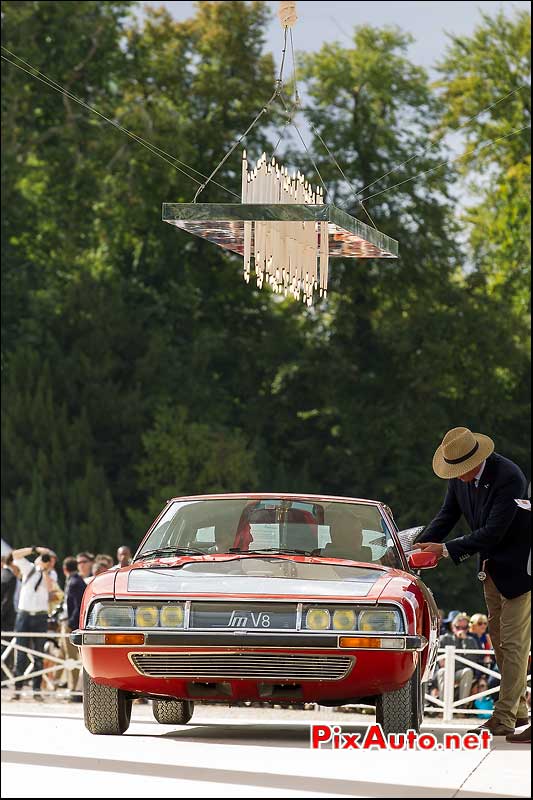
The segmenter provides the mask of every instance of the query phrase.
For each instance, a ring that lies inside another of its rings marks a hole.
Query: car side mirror
[[[408,564],[411,569],[415,570],[433,568],[437,566],[438,560],[437,556],[435,553],[423,551],[419,551],[409,554],[408,559]]]

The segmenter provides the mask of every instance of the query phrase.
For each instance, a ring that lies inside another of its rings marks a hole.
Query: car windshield
[[[312,555],[316,557],[347,559],[396,567],[402,566],[395,543],[378,506],[368,504],[306,499],[246,498],[206,499],[190,501],[172,501],[136,555],[136,561],[142,556],[150,557],[180,555],[258,553],[272,554],[281,553]]]

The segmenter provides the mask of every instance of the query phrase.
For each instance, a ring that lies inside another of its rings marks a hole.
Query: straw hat
[[[458,478],[481,464],[494,450],[494,443],[492,439],[485,435],[478,433],[472,433],[468,428],[458,427],[448,431],[436,451],[433,460],[433,470],[437,476],[446,479]]]

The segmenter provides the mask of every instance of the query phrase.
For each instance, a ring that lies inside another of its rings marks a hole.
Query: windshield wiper
[[[175,555],[206,555],[205,551],[196,548],[184,547],[167,546],[143,552],[136,557],[134,561],[143,559],[152,556],[168,553]]]
[[[229,553],[241,553],[245,554],[250,553],[255,554],[268,553],[295,554],[309,556],[311,555],[311,552],[303,550],[298,549],[286,548],[261,548],[257,549],[243,550],[239,548],[229,548]]]

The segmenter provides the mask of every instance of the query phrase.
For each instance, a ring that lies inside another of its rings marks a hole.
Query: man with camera
[[[52,567],[51,552],[48,548],[31,546],[13,551],[13,563],[19,568],[22,578],[17,615],[15,623],[15,632],[28,634],[46,633],[48,620],[48,606],[50,598],[54,591],[54,584],[50,572]],[[42,654],[46,637],[29,635],[17,638],[17,644]],[[27,654],[21,650],[17,650],[14,674],[16,678],[23,675],[28,661]],[[32,678],[34,700],[41,700],[40,687],[42,676],[37,675]],[[40,672],[43,667],[42,657],[34,656],[34,672]],[[20,696],[20,690],[25,681],[17,681],[13,699],[18,700]],[[33,564],[27,557],[33,555],[37,557]]]

